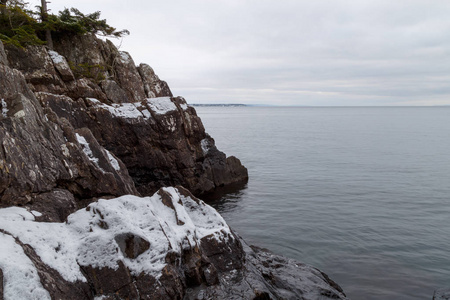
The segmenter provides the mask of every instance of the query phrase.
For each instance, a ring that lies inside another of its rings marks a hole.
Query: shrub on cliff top
[[[0,4],[0,39],[3,43],[21,47],[28,45],[35,45],[46,44],[37,36],[36,30],[40,25],[34,16],[32,11],[25,9],[25,4],[20,1],[11,1],[8,5],[4,4]],[[6,3],[4,0],[2,3]]]
[[[129,34],[129,30],[124,30],[118,31],[107,23],[105,19],[100,19],[100,11],[88,14],[84,14],[75,8],[67,9],[67,8],[59,12],[59,16],[49,15],[49,28],[54,32],[58,34],[66,34],[81,35],[87,33],[93,33],[98,35],[116,37],[120,37]]]
[[[21,47],[29,45],[40,45],[44,44],[46,30],[50,30],[51,34],[56,36],[61,35],[81,35],[91,33],[98,35],[113,37],[120,37],[129,34],[128,30],[123,30],[119,31],[108,24],[105,19],[100,19],[100,11],[88,14],[84,14],[75,8],[61,10],[58,15],[48,14],[45,21],[42,20],[42,16],[41,8],[36,12],[26,9],[26,3],[20,0],[10,1],[6,1],[2,0],[0,6],[0,39],[3,43]]]

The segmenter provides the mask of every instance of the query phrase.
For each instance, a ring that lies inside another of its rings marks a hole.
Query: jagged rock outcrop
[[[213,209],[181,187],[161,189],[151,197],[125,196],[109,200],[100,200],[70,215],[65,223],[43,223],[35,220],[39,212],[13,207],[0,210],[0,246],[9,251],[0,251],[0,265],[3,275],[5,300],[15,295],[22,299],[237,299],[347,299],[341,288],[319,270],[258,248],[249,248],[227,225],[220,215]]]
[[[248,180],[247,171],[235,157],[228,158],[214,146],[214,140],[206,134],[200,119],[196,115],[195,109],[187,105],[184,99],[180,97],[174,98],[167,84],[159,79],[150,66],[142,64],[137,68],[128,53],[119,51],[109,42],[104,42],[90,35],[83,37],[60,38],[54,42],[56,51],[48,51],[43,47],[34,47],[27,49],[7,48],[7,57],[10,65],[24,73],[27,81],[42,107],[56,114],[55,122],[66,119],[74,129],[88,128],[95,137],[91,141],[108,150],[123,162],[137,189],[143,195],[150,195],[163,186],[183,185],[197,195],[208,193],[219,187]]]
[[[75,200],[90,199],[101,196],[117,196],[125,194],[137,194],[134,184],[123,165],[123,172],[105,172],[102,168],[108,169],[109,160],[103,158],[104,166],[94,164],[76,138],[77,134],[67,120],[58,118],[50,109],[42,107],[26,83],[26,79],[21,72],[11,68],[3,63],[0,67],[0,84],[2,88],[0,95],[2,110],[0,117],[0,138],[2,145],[0,153],[0,207],[15,205],[26,205],[43,207],[48,199],[52,199],[61,204],[50,205],[47,211],[49,220],[57,220],[61,217],[65,217],[75,209],[77,205]],[[107,151],[91,139],[92,150],[96,152],[97,157],[107,156]],[[86,129],[80,131],[87,137],[90,133]],[[39,78],[46,77],[40,73]]]
[[[139,64],[138,71],[141,76],[144,85],[144,89],[146,94],[148,98],[152,98],[169,96],[172,97],[172,94],[169,87],[166,82],[160,80],[158,76],[156,75],[154,71],[149,65],[145,64]]]
[[[183,185],[197,195],[213,190],[217,186],[227,185],[247,177],[247,173],[236,158],[228,158],[214,146],[214,141],[206,134],[200,119],[196,115],[194,109],[186,104],[182,97],[172,98],[167,97],[147,99],[141,102],[116,104],[107,105],[89,97],[84,100],[74,101],[67,97],[44,93],[38,93],[38,97],[43,105],[50,108],[61,117],[66,118],[74,127],[78,128],[86,126],[90,129],[101,145],[108,149],[123,161],[135,182],[137,189],[143,194],[153,194],[160,186]]]

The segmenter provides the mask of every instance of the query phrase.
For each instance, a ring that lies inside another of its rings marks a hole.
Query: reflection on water
[[[213,207],[216,202],[226,202],[227,200],[231,200],[236,199],[241,197],[248,186],[248,182],[237,182],[239,183],[234,183],[230,185],[225,186],[216,188],[213,192],[202,195],[199,197]]]
[[[211,201],[207,203],[215,208],[218,212],[222,214],[231,213],[237,209],[238,209],[239,202],[242,198],[245,192],[248,187],[248,183],[236,185],[229,189],[221,189],[220,194],[215,194],[216,197],[212,198],[209,198],[204,201]]]

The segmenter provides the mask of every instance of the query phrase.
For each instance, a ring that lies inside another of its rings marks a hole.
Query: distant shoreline
[[[337,105],[333,106],[321,105],[313,106],[315,105],[286,105],[252,104],[219,104],[212,104],[214,103],[206,104],[201,104],[195,103],[197,104],[188,104],[194,107],[276,107],[281,108],[285,107],[298,108],[437,108],[441,107],[446,108],[450,107],[450,105],[431,105],[427,106],[403,105],[386,105],[374,106],[370,105],[364,106],[361,105],[357,106],[345,106]]]
[[[243,104],[190,104],[191,106],[198,107],[212,107],[210,106],[217,107],[244,107],[249,105]]]

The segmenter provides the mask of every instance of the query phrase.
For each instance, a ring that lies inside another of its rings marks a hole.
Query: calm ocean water
[[[244,189],[227,195],[213,204],[233,228],[249,242],[269,249],[275,252],[318,267],[341,285],[351,299],[431,299],[435,289],[450,285],[450,107],[334,107],[295,108],[239,107],[195,107],[208,132],[214,138],[219,149],[230,155],[236,155],[249,170],[250,181]]]

